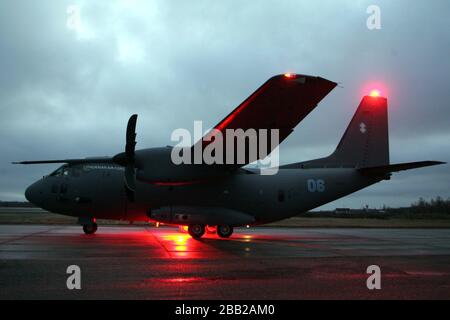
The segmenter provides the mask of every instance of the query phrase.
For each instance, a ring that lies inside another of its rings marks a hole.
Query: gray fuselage
[[[297,169],[280,169],[276,175],[260,175],[244,170],[239,170],[226,176],[193,183],[146,183],[137,181],[134,202],[127,199],[123,179],[123,168],[115,165],[95,164],[84,164],[72,166],[63,166],[52,174],[38,181],[27,189],[26,196],[30,201],[47,210],[61,214],[79,217],[141,221],[158,220],[162,222],[177,224],[190,224],[196,215],[203,216],[201,223],[209,224],[228,223],[232,225],[261,224],[284,219],[315,208],[361,189],[381,180],[362,175],[355,169],[345,168]],[[243,215],[229,222],[227,216],[234,213]],[[165,214],[161,216],[151,214],[162,210]],[[176,216],[178,212],[183,213],[183,217]],[[252,217],[247,222],[246,217]]]

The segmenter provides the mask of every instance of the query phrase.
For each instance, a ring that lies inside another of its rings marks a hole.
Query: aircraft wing
[[[245,131],[249,129],[255,129],[258,136],[258,141],[263,138],[260,134],[260,129],[267,129],[267,154],[277,147],[282,141],[288,137],[298,123],[306,117],[331,90],[335,88],[336,83],[320,77],[292,74],[285,74],[272,77],[259,88],[237,107],[227,116],[215,126],[213,131],[206,135],[193,146],[193,149],[202,147],[202,151],[209,144],[213,142],[215,134],[220,131],[223,138],[223,152],[225,160],[227,151],[226,146],[226,129],[241,129]],[[270,135],[273,129],[277,129],[279,136],[279,143],[273,143],[270,139]],[[256,160],[247,153],[245,159],[245,163],[241,163],[238,167],[259,160],[259,155]],[[237,155],[234,151],[234,164],[237,164]],[[234,150],[236,152],[236,143]],[[249,150],[248,146],[245,150]]]
[[[110,157],[89,157],[91,158],[76,159],[72,159],[50,160],[46,160],[28,161],[12,162],[12,164],[21,164],[25,165],[34,164],[48,164],[65,163],[70,165],[73,164],[86,164],[97,163],[95,164],[104,163],[114,163]]]

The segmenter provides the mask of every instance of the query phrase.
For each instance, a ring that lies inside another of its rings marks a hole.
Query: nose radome
[[[34,183],[27,188],[25,192],[25,196],[28,201],[34,204],[36,204],[36,183]]]

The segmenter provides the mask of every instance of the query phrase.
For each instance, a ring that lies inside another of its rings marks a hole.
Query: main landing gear
[[[83,229],[84,233],[90,235],[90,234],[94,234],[97,230],[98,229],[98,225],[96,223],[93,223],[89,224],[85,224],[83,225]]]
[[[191,236],[192,238],[196,239],[200,239],[205,233],[206,229],[205,225],[197,224],[190,224],[188,228],[188,232]],[[228,238],[232,235],[233,231],[233,227],[228,225],[218,225],[216,229],[217,229],[217,235],[221,238]]]
[[[193,224],[188,226],[188,233],[190,234],[192,238],[196,239],[200,239],[205,233],[205,226],[203,225],[197,224]]]
[[[233,227],[228,225],[218,225],[217,228],[217,235],[222,238],[228,238],[232,235],[233,231]]]

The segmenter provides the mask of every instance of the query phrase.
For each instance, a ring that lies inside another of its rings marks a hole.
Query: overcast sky
[[[228,1],[131,1],[1,0],[0,8],[0,200],[24,200],[23,192],[27,186],[57,166],[12,166],[10,161],[112,155],[123,151],[126,122],[132,113],[138,113],[138,149],[171,144],[170,135],[175,128],[193,129],[193,120],[203,120],[205,126],[213,126],[272,75],[288,72],[318,75],[340,83],[306,119],[299,124],[295,131],[281,146],[280,159],[283,164],[325,156],[333,151],[358,105],[360,99],[372,87],[380,88],[389,99],[390,145],[391,162],[430,160],[450,161],[450,4],[449,0],[417,1],[354,1]],[[372,207],[407,205],[421,197],[450,196],[450,177],[449,164],[396,174],[393,178],[330,204],[327,208],[338,206],[360,207],[366,204]],[[373,3],[381,8],[381,30],[368,30],[366,8]],[[79,10],[80,18],[77,23],[76,15]]]

